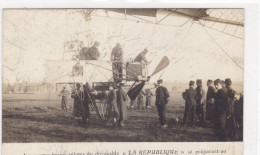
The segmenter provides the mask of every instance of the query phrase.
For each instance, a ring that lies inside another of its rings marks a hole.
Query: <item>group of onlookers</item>
[[[205,126],[204,119],[204,109],[203,107],[206,103],[206,118],[209,122],[210,127],[213,127],[215,132],[217,136],[220,140],[225,141],[229,138],[238,139],[238,128],[242,129],[243,123],[243,95],[235,91],[232,87],[232,82],[230,78],[226,78],[228,79],[222,80],[218,79],[213,82],[211,79],[207,81],[208,90],[206,94],[202,86],[202,80],[198,79],[196,82],[197,87],[195,88],[195,82],[191,80],[189,84],[189,88],[182,94],[185,101],[185,111],[183,121],[183,125],[185,126],[188,119],[190,116],[190,125],[194,127],[194,120],[197,119],[199,120],[201,126],[203,127]]]

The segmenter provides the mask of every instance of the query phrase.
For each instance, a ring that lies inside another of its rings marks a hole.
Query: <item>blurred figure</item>
[[[152,91],[150,90],[152,89],[147,89],[145,90],[146,102],[146,106],[147,108],[151,108],[151,98],[153,95]]]
[[[157,86],[158,86],[156,90],[156,100],[155,104],[157,108],[159,118],[160,122],[162,128],[166,128],[167,127],[166,118],[166,105],[168,104],[169,98],[170,97],[168,91],[166,87],[162,86],[163,80],[161,79],[160,78],[157,82]]]
[[[84,42],[82,40],[80,43],[79,59],[80,60],[86,60],[86,58],[87,52],[89,48],[88,48],[84,46]]]
[[[60,92],[58,96],[60,96],[58,97],[62,96],[61,105],[62,110],[67,111],[69,108],[69,102],[68,97],[69,93],[66,89],[66,86],[64,86],[62,91]]]
[[[233,90],[231,86],[232,86],[232,82],[230,78],[226,78],[228,79],[225,79],[225,83],[227,90],[227,100],[228,104],[227,119],[227,128],[229,133],[229,137],[230,135],[231,137],[236,139],[238,138],[237,131],[236,122],[234,114],[234,106],[235,96],[236,92]]]
[[[196,108],[196,114],[200,122],[200,126],[203,126],[204,124],[204,109],[203,107],[205,103],[205,91],[202,86],[202,81],[201,79],[197,79],[196,84],[197,85],[196,89],[197,93]]]
[[[182,97],[183,95],[183,99],[187,102],[185,102],[185,109],[183,121],[183,126],[186,126],[187,119],[190,118],[190,124],[192,128],[194,126],[194,122],[196,109],[196,102],[198,97],[197,92],[194,88],[195,81],[194,83],[194,81],[190,81],[189,84],[189,89],[186,89],[184,93],[183,91]]]
[[[214,84],[217,90],[217,92],[215,96],[215,108],[214,106],[215,112],[215,131],[216,135],[221,141],[225,141],[227,140],[227,136],[226,123],[228,107],[227,96],[227,89],[222,87],[223,85],[222,81],[218,79],[214,81]]]
[[[234,110],[234,114],[237,125],[237,128],[243,129],[243,95],[238,93],[235,94]]]
[[[83,108],[84,110],[83,103],[83,91],[81,89],[81,85],[78,83],[76,83],[76,87],[72,92],[71,97],[74,99],[73,114],[75,118],[77,124],[80,125],[78,124],[82,123],[83,115]]]
[[[127,101],[127,97],[125,92],[124,92],[122,88],[123,86],[122,82],[121,84],[120,82],[119,87],[116,93],[117,97],[117,105],[119,112],[119,123],[118,121],[119,126],[123,126],[121,127],[125,126],[124,123],[125,120],[127,120],[127,112],[126,105],[125,101]]]
[[[135,57],[134,62],[138,62],[148,64],[148,62],[145,56],[148,52],[148,50],[146,47],[144,50]]]
[[[119,118],[119,114],[116,100],[117,99],[116,92],[113,85],[109,85],[108,101],[108,123],[112,117],[112,120],[113,126],[116,125],[117,121],[118,123]]]
[[[112,49],[111,56],[112,65],[114,77],[115,82],[118,78],[122,78],[123,64],[123,51],[121,47],[120,43],[117,43],[115,47]]]
[[[98,60],[100,56],[100,53],[98,48],[99,46],[99,42],[95,41],[94,45],[88,49],[88,50],[85,57],[86,57],[86,60]]]
[[[145,104],[144,106],[144,101],[145,91],[144,93],[143,88],[138,95],[137,97],[137,101],[138,109],[142,109],[140,108],[144,109]]]
[[[217,91],[213,84],[213,81],[212,80],[208,80],[207,83],[208,88],[206,96],[206,119],[209,121],[210,127],[213,127],[214,119],[215,118],[214,114],[214,110],[215,98],[214,100],[215,94]]]
[[[89,106],[92,102],[94,99],[91,93],[90,94],[91,90],[91,87],[90,89],[89,83],[86,83],[83,87],[84,93],[83,108],[83,123],[87,123],[88,124],[90,120],[90,110]]]

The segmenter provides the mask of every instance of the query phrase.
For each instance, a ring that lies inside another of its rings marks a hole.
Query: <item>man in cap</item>
[[[227,117],[228,115],[227,124],[227,128],[229,132],[229,135],[232,137],[237,138],[236,119],[235,121],[234,110],[234,106],[235,96],[236,92],[232,89],[232,82],[230,78],[226,78],[228,79],[225,79],[225,83],[227,90],[227,98],[228,106]]]
[[[166,87],[162,86],[163,81],[164,80],[160,79],[157,81],[156,96],[156,100],[155,104],[157,108],[159,118],[160,122],[162,128],[166,128],[167,127],[166,120],[166,104],[168,103],[169,99],[169,93]]]
[[[205,102],[205,92],[202,86],[202,79],[197,79],[196,84],[197,85],[196,89],[197,93],[196,108],[196,114],[200,122],[200,125],[203,126],[204,120],[204,111],[203,107]]]
[[[66,89],[66,86],[64,86],[62,91],[59,93],[59,97],[62,96],[61,106],[62,110],[67,111],[69,107],[68,106],[69,102],[68,97],[69,93]]]
[[[218,79],[214,81],[215,86],[217,90],[215,97],[215,105],[214,110],[215,108],[215,132],[217,136],[221,141],[225,141],[227,140],[227,136],[226,123],[228,107],[227,96],[227,89],[222,87],[223,85],[222,81]]]
[[[213,127],[214,119],[215,115],[214,117],[214,108],[215,98],[214,100],[215,94],[217,91],[213,84],[213,81],[212,80],[208,80],[207,83],[208,88],[206,96],[206,119],[210,122],[210,126]]]
[[[195,126],[194,125],[194,121],[196,108],[196,102],[198,97],[197,92],[194,88],[195,81],[194,83],[194,81],[190,81],[189,84],[189,89],[186,89],[185,92],[184,91],[182,95],[185,102],[185,109],[183,121],[183,126],[185,126],[188,118],[191,118],[190,123],[191,123],[191,127]]]
[[[99,42],[95,41],[94,45],[88,49],[87,53],[86,54],[86,59],[89,60],[98,60],[100,56],[100,53],[98,48],[99,44]]]
[[[117,43],[115,47],[112,49],[111,56],[112,65],[114,74],[114,77],[118,78],[122,78],[122,73],[123,69],[122,71],[123,55],[123,51],[121,47],[120,43]]]
[[[127,97],[125,91],[124,93],[122,86],[123,88],[123,84],[121,83],[120,82],[119,87],[116,93],[117,97],[117,105],[119,112],[119,120],[118,125],[122,127],[124,126],[124,121],[127,120],[127,112],[126,105],[125,101],[127,101]]]
[[[144,50],[135,57],[134,62],[138,62],[148,64],[149,63],[146,58],[145,56],[148,52],[148,50],[146,47]]]

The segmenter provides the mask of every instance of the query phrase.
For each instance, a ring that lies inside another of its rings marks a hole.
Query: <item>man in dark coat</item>
[[[214,106],[215,112],[215,132],[217,136],[221,141],[225,141],[227,140],[227,136],[226,123],[228,107],[227,96],[227,89],[222,87],[222,85],[223,85],[221,80],[218,79],[214,81],[215,86],[217,90],[217,92],[215,96],[215,108]]]
[[[113,85],[110,85],[109,88],[110,92],[109,90],[108,97],[108,123],[112,117],[113,121],[113,125],[117,125],[115,124],[117,123],[119,119],[119,115],[116,99],[117,99],[116,92]]]
[[[206,119],[210,122],[210,126],[213,127],[214,119],[215,115],[214,117],[214,105],[215,101],[214,96],[215,98],[215,94],[217,91],[213,84],[213,81],[212,80],[208,80],[207,83],[208,88],[206,98]]]
[[[237,125],[237,128],[239,128],[243,129],[243,95],[238,93],[235,94],[234,110],[234,114]]]
[[[166,106],[169,100],[169,93],[166,87],[162,86],[163,80],[161,79],[157,81],[156,97],[156,101],[155,104],[157,108],[159,118],[161,126],[161,127],[165,128],[167,127],[166,120]]]
[[[145,56],[148,52],[148,50],[146,47],[142,52],[138,54],[134,60],[134,62],[138,62],[148,64],[148,62]]]
[[[225,84],[228,91],[227,94],[228,109],[227,116],[228,116],[227,123],[227,128],[230,136],[237,139],[237,131],[236,122],[234,114],[234,104],[235,96],[236,92],[233,90],[231,86],[232,86],[232,82],[230,78],[226,78],[228,79],[225,79]]]
[[[115,47],[112,50],[111,54],[111,58],[113,70],[114,80],[116,81],[117,78],[122,78],[122,74],[123,68],[122,69],[123,61],[123,51],[121,47],[120,43],[117,43]]]
[[[81,90],[81,86],[78,82],[76,85],[76,88],[72,91],[71,96],[74,99],[73,114],[77,124],[83,123],[82,122],[84,112],[83,109],[84,111],[83,104],[83,91]]]
[[[83,123],[89,123],[90,115],[90,109],[89,107],[94,98],[93,97],[91,93],[90,94],[91,90],[91,89],[88,83],[86,83],[83,87],[84,91],[84,95],[83,106],[84,110],[83,108]]]
[[[94,45],[88,49],[88,50],[85,57],[87,60],[98,60],[100,56],[100,53],[98,48],[99,44],[99,42],[95,41]]]
[[[196,114],[200,122],[200,125],[203,126],[204,122],[204,107],[203,107],[205,103],[205,92],[202,86],[202,81],[201,79],[197,79],[196,84],[197,85],[196,89],[197,93],[196,108]]]
[[[122,82],[121,84],[120,82],[119,87],[116,93],[117,97],[117,105],[119,112],[119,123],[118,121],[119,126],[124,126],[124,121],[127,120],[127,112],[126,105],[125,101],[127,101],[127,97],[125,92],[124,92],[122,88],[123,86]]]
[[[182,94],[183,98],[186,102],[185,103],[185,111],[183,120],[183,124],[185,127],[188,118],[191,118],[191,128],[192,127],[194,126],[194,122],[196,107],[196,102],[198,97],[197,92],[194,88],[195,81],[194,83],[194,81],[190,81],[189,85],[189,89],[186,89],[184,93]],[[190,116],[191,114],[191,117]]]

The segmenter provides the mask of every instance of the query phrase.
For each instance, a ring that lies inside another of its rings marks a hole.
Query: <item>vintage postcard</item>
[[[53,154],[71,155],[81,154],[90,155],[152,155],[156,154],[225,155],[242,155],[243,151],[244,63],[244,37],[245,13],[244,9],[204,8],[191,8],[187,9],[177,8],[140,8],[126,9],[122,8],[112,9],[2,9],[2,16],[2,116],[2,155],[15,154],[13,147],[17,148],[17,154]],[[97,142],[122,142],[120,143],[95,143]],[[194,144],[188,142],[204,142]],[[139,149],[129,149],[135,147]]]

